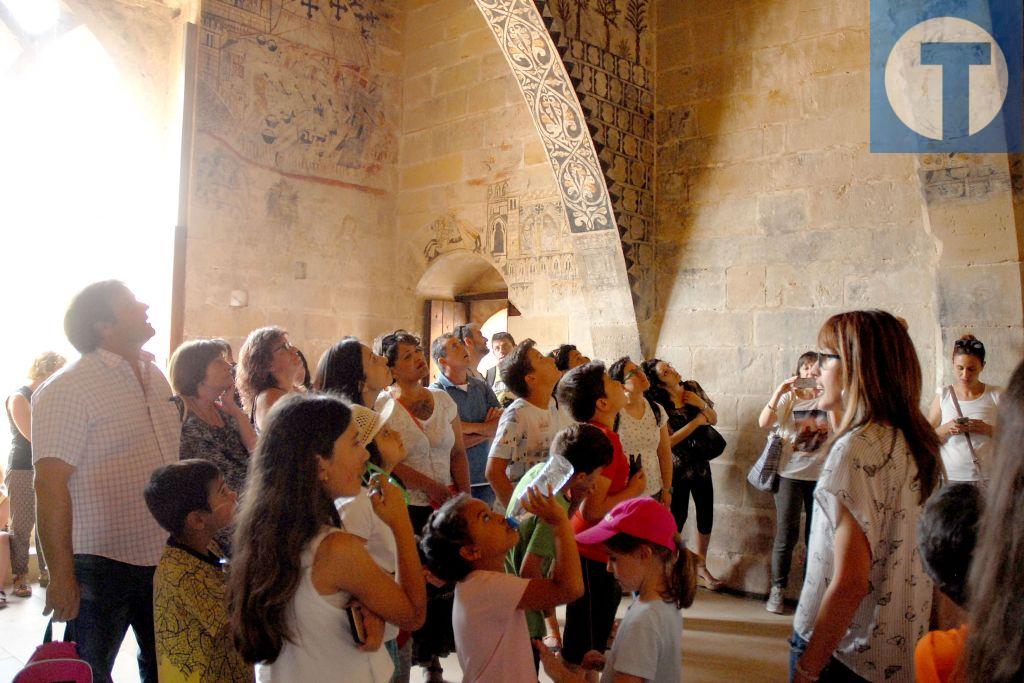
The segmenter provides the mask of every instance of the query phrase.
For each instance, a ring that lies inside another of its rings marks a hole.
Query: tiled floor
[[[687,683],[705,683],[742,680],[746,683],[765,683],[786,680],[788,648],[785,641],[791,631],[791,616],[777,616],[765,612],[762,602],[734,596],[699,591],[695,604],[684,612],[683,652],[684,670]],[[35,594],[29,599],[9,598],[9,608],[0,611],[0,682],[10,681],[40,642],[47,620],[42,615],[44,592],[35,585]],[[113,678],[119,683],[139,681],[135,661],[136,642],[130,631],[116,660]],[[461,677],[456,656],[444,660],[445,680],[458,681]],[[422,670],[417,668],[411,677],[414,683],[424,681]],[[624,600],[619,614],[624,612],[629,600]],[[541,682],[550,680],[542,675]]]

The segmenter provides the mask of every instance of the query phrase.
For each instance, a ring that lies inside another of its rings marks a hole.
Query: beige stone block
[[[766,305],[770,307],[805,308],[838,306],[842,304],[844,291],[844,268],[837,264],[831,264],[826,267],[807,258],[806,253],[797,249],[792,256],[793,263],[767,265],[766,272]]]
[[[826,118],[850,112],[861,112],[868,113],[870,109],[870,85],[869,70],[844,71],[814,76],[804,79],[800,85],[803,116]]]
[[[795,89],[806,76],[806,69],[802,60],[802,54],[795,44],[785,43],[780,45],[758,49],[751,54],[751,84],[756,91],[763,92],[775,89]]]
[[[916,188],[910,184],[887,181],[813,189],[810,194],[810,222],[816,227],[834,226],[847,227],[858,226],[875,227],[888,224],[906,225],[910,224],[921,225],[923,205]]]
[[[787,122],[786,127],[786,152],[802,152],[828,149],[839,146],[858,147],[868,142],[870,135],[870,117],[868,109],[844,111],[828,118],[808,118]]]
[[[432,161],[414,165],[402,170],[400,175],[402,187],[410,189],[456,181],[462,177],[463,165],[463,159],[461,154],[453,154]]]
[[[1017,232],[1014,226],[1014,214],[1012,205],[1004,195],[983,203],[965,201],[947,202],[929,207],[926,212],[932,233],[942,242],[941,263],[945,266],[965,266],[1003,262],[1013,257],[1017,250]]]
[[[477,58],[472,58],[442,70],[436,74],[434,94],[448,93],[458,90],[474,87],[480,82],[480,68],[481,60]]]
[[[451,50],[451,45],[448,46],[453,55],[457,54],[459,58],[466,58],[475,56],[482,53],[492,52],[497,46],[496,39],[488,27],[483,27],[479,29],[465,34],[459,39],[458,46],[458,50]]]
[[[690,268],[677,271],[666,306],[669,310],[690,309],[719,309],[725,306],[725,280],[724,271],[699,268]]]
[[[757,220],[757,200],[754,196],[741,197],[725,199],[716,204],[694,205],[681,218],[689,223],[691,232],[697,235],[708,234],[716,236],[748,234],[758,233]]]
[[[730,164],[704,170],[693,179],[691,186],[693,203],[717,201],[727,197],[742,196],[749,196],[752,190],[767,187],[775,170],[775,160],[764,160]]]
[[[1010,262],[996,265],[956,267],[944,267],[939,271],[938,284],[940,309],[943,317],[941,321],[944,325],[977,326],[1020,326],[1022,305],[1020,284],[1022,272],[1019,262]]]
[[[732,310],[739,309],[764,308],[765,304],[765,266],[734,266],[726,270],[726,295],[727,307]]]
[[[869,145],[865,143],[854,148],[853,163],[853,176],[864,182],[868,182],[876,180],[897,180],[911,185],[916,176],[916,167],[914,155],[898,154],[877,154],[869,152]]]
[[[446,41],[455,40],[466,34],[483,29],[490,30],[475,3],[462,3],[463,7],[448,17],[444,25],[444,37]]]
[[[540,140],[536,139],[526,143],[523,147],[523,161],[525,165],[529,166],[537,164],[549,164],[548,154],[544,145]]]
[[[849,69],[862,70],[870,67],[869,42],[868,30],[859,29],[846,29],[822,36],[814,37],[798,43],[808,74],[820,74]]]
[[[876,271],[870,275],[846,276],[844,304],[850,308],[888,308],[897,304],[930,304],[934,296],[934,270],[916,267],[907,269],[888,269]]]
[[[521,93],[510,77],[505,76],[480,83],[469,92],[467,99],[467,113],[471,114],[491,111],[505,106],[513,101],[515,97],[522,98]]]
[[[694,61],[693,41],[690,26],[683,24],[656,31],[655,37],[657,64],[658,70],[669,69],[689,64]]]
[[[775,156],[780,154],[785,150],[786,130],[786,123],[774,123],[763,126],[763,156]]]
[[[781,347],[795,349],[801,349],[815,346],[820,327],[836,309],[823,309],[766,311],[754,313],[754,343],[759,346]],[[772,391],[775,387],[771,387],[766,391]],[[771,381],[769,372],[769,385]]]
[[[853,182],[853,151],[842,148],[804,152],[789,154],[772,160],[769,168],[770,176],[770,186],[775,189],[788,189],[807,188],[816,186],[837,187]]]
[[[772,390],[771,382],[773,362],[771,350],[757,347],[740,347],[711,346],[693,348],[693,377],[698,380],[714,401],[716,394],[766,393]]]
[[[808,205],[807,192],[800,190],[785,192],[758,195],[757,204],[757,224],[767,235],[775,235],[781,233],[801,231],[808,226]]]
[[[697,345],[712,340],[727,345],[743,346],[751,344],[753,331],[753,321],[750,314],[721,310],[683,310],[675,308],[666,311],[661,330],[660,343],[675,346]]]

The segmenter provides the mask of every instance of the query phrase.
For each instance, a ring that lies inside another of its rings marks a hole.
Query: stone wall
[[[399,260],[409,266],[400,272],[410,297],[415,298],[418,281],[437,258],[453,252],[471,252],[493,264],[505,279],[512,303],[523,313],[517,333],[532,335],[544,349],[562,342],[569,336],[588,349],[591,345],[576,260],[566,219],[548,159],[517,83],[488,26],[472,0],[424,0],[409,7],[402,43],[402,90],[405,106],[402,113],[397,210]]]
[[[272,323],[285,327],[313,364],[325,348],[344,335],[353,334],[365,339],[414,320],[401,278],[386,270],[395,257],[395,210],[401,106],[400,43],[403,16],[401,6],[388,0],[344,1],[331,3],[204,0],[201,8],[195,137],[191,185],[185,306],[185,337],[223,335],[237,347],[251,329]]]
[[[716,524],[711,553],[711,567],[736,588],[766,593],[774,514],[771,498],[746,486],[745,474],[766,439],[755,421],[776,385],[791,373],[800,352],[815,348],[818,328],[831,313],[854,308],[885,308],[908,320],[930,392],[947,375],[950,340],[970,328],[994,347],[987,380],[1002,383],[1019,356],[1021,336],[1020,260],[1006,158],[939,158],[869,154],[868,4],[833,0],[701,3],[660,0],[656,20],[657,255],[660,310],[656,352],[702,383],[714,399],[729,449],[712,464],[716,493]],[[799,579],[790,582],[791,596],[799,590]]]

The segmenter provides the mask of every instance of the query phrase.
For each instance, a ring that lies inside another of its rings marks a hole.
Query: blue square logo
[[[870,148],[872,152],[924,153],[929,152],[1022,152],[1022,0],[870,0],[871,121]]]

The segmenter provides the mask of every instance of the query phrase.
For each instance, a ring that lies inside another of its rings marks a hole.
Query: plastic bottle
[[[541,492],[546,495],[549,489],[556,494],[572,477],[574,473],[573,467],[563,456],[556,454],[551,454],[534,479],[525,486],[523,496],[510,502],[507,516],[519,522],[523,521],[529,514],[521,504],[526,495],[529,488],[536,487]]]

